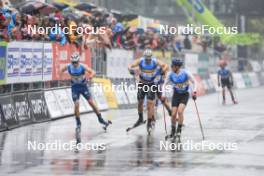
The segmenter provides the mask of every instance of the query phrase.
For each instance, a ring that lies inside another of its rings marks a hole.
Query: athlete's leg
[[[184,119],[184,112],[186,105],[181,103],[178,108],[178,113],[177,111],[178,117],[178,121],[177,134],[180,133],[181,133],[181,131]]]
[[[175,135],[176,129],[177,118],[178,108],[177,106],[173,106],[172,109],[171,124],[171,132],[170,137],[173,137]]]
[[[228,90],[230,94],[232,100],[234,104],[238,103],[236,101],[232,90],[231,87],[228,87]]]
[[[140,99],[139,101],[138,99],[138,110],[139,120],[143,122],[143,112],[144,106],[143,108],[144,103],[144,99]]]
[[[222,86],[222,92],[223,100],[223,104],[227,103],[226,102],[225,90],[225,86]]]
[[[155,120],[153,119],[154,115],[154,112],[155,100],[152,100],[148,99],[147,104],[147,108],[148,120]]]
[[[80,93],[78,87],[73,87],[71,88],[72,92],[72,98],[74,102],[74,111],[76,122],[77,127],[80,127],[81,125],[80,116],[79,107],[79,103]]]
[[[79,101],[75,101],[74,104],[74,112],[76,120],[76,125],[79,126],[81,125],[80,117],[79,106]]]
[[[84,86],[82,92],[82,94],[88,102],[89,104],[92,108],[96,115],[97,115],[98,119],[99,122],[104,125],[109,125],[109,122],[107,122],[103,119],[100,111],[97,106],[93,100],[89,90],[87,86]]]
[[[138,107],[138,115],[139,117],[135,124],[133,125],[134,127],[138,126],[143,123],[144,119],[143,119],[144,103],[145,95],[146,95],[142,88],[142,83],[140,86],[139,84],[137,95],[138,105],[137,109]]]

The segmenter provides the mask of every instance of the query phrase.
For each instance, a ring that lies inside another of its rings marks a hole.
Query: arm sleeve
[[[191,73],[187,71],[187,76],[188,74],[189,79],[193,86],[193,92],[197,92],[197,82],[194,77]]]

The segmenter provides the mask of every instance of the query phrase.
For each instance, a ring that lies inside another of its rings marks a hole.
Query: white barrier
[[[251,81],[252,85],[252,87],[256,87],[260,86],[260,82],[256,73],[255,72],[251,72],[249,73],[248,74],[248,75]]]
[[[53,118],[58,118],[64,115],[63,114],[63,113],[58,103],[52,90],[48,91],[46,91],[44,92],[44,96],[46,101],[50,116],[53,120]]]
[[[67,95],[66,89],[56,89],[58,90],[53,90],[53,93],[62,111],[64,116],[72,115],[74,111],[73,106],[73,105],[70,98]]]
[[[234,73],[233,76],[234,81],[236,88],[246,88],[246,86],[243,78],[241,73]]]
[[[105,97],[103,91],[102,91],[100,86],[97,86],[95,83],[90,89],[94,99],[97,105],[100,110],[107,110],[109,108]]]
[[[118,105],[128,105],[129,103],[129,101],[126,95],[125,91],[124,91],[121,89],[116,90],[118,89],[113,90],[115,91],[115,94],[117,99]]]

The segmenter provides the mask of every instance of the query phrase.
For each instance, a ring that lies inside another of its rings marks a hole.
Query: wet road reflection
[[[183,151],[160,150],[160,141],[164,141],[165,134],[164,129],[163,118],[157,120],[156,127],[153,135],[148,136],[146,133],[146,127],[142,126],[126,134],[125,129],[132,124],[133,124],[137,117],[136,109],[123,110],[119,111],[115,110],[104,112],[104,116],[113,116],[113,124],[107,133],[104,133],[96,118],[93,114],[82,116],[82,127],[81,138],[83,144],[105,144],[106,150],[28,150],[28,141],[39,143],[53,143],[56,141],[63,143],[75,142],[74,118],[68,118],[56,121],[22,127],[14,130],[0,133],[0,175],[70,175],[138,175],[142,176],[163,175],[174,175],[177,173],[181,175],[203,175],[207,174],[216,175],[262,175],[264,170],[264,143],[263,139],[264,113],[262,109],[264,104],[263,98],[259,98],[253,102],[250,90],[244,90],[239,93],[241,99],[248,100],[236,106],[226,107],[219,106],[216,101],[214,95],[203,97],[198,101],[201,109],[202,119],[205,128],[206,140],[213,142],[238,142],[238,151],[220,151],[216,150],[196,151]],[[201,142],[201,135],[196,117],[194,111],[193,105],[191,103],[187,109],[185,122],[186,126],[183,130],[183,142],[190,140],[197,142]],[[264,98],[264,93],[260,87],[253,90]],[[254,103],[254,108],[246,108]]]

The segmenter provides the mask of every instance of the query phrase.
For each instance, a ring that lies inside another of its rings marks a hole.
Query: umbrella
[[[78,14],[74,13],[67,13],[69,14],[65,14],[64,17],[66,19],[71,19],[76,21],[80,19],[80,16]]]
[[[56,11],[56,9],[53,5],[45,3],[38,1],[27,1],[23,3],[21,3],[21,4],[18,8],[20,12],[28,14],[36,13],[38,12],[42,14],[48,14],[52,13]]]
[[[122,21],[124,20],[125,21],[130,21],[135,19],[138,18],[138,15],[134,14],[125,14],[124,16],[123,14]]]
[[[123,15],[120,11],[116,10],[112,10],[110,11],[117,20],[117,21],[121,21],[119,20],[123,18]]]
[[[53,5],[53,6],[60,10],[62,10],[68,7],[69,5],[62,3],[55,2],[51,4]]]
[[[90,11],[95,8],[96,8],[96,5],[92,3],[81,3],[73,7],[79,10],[86,11]]]

